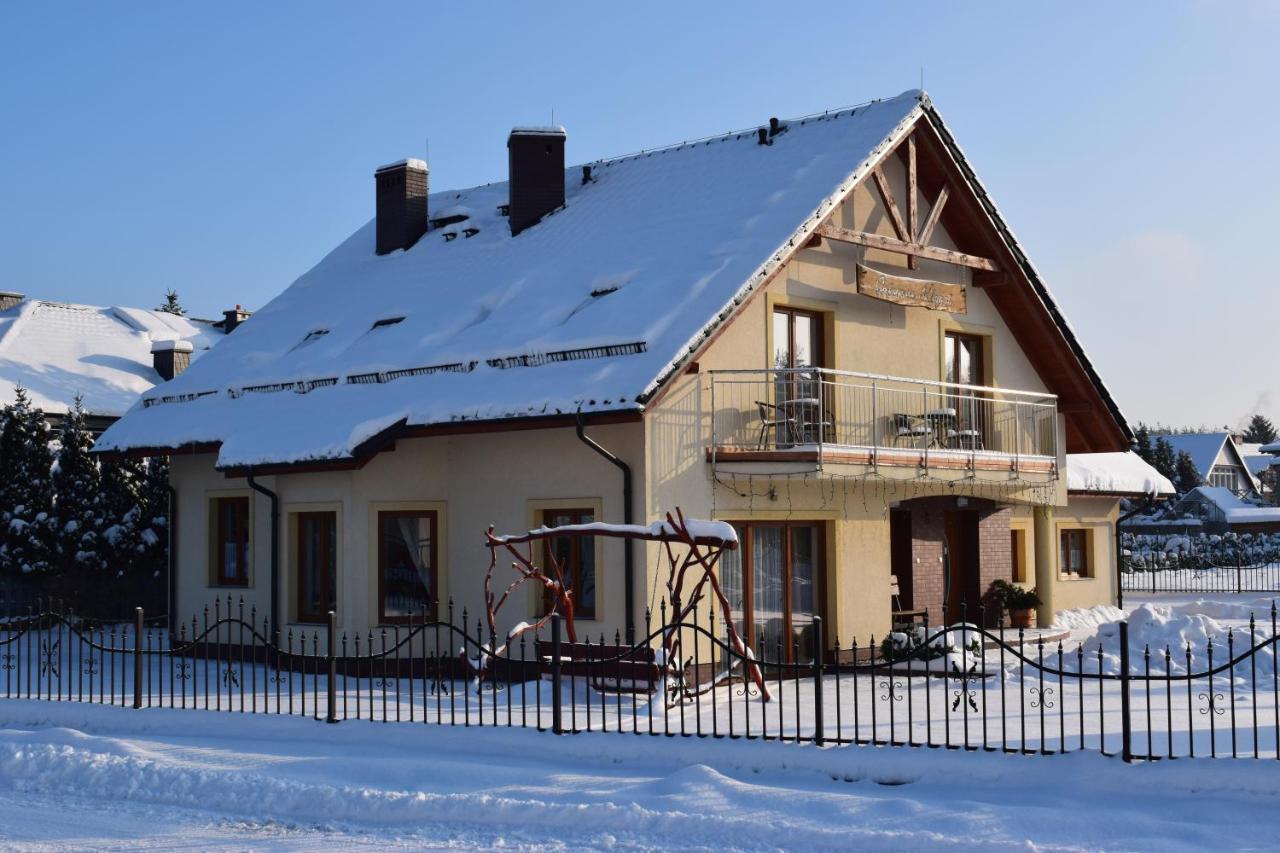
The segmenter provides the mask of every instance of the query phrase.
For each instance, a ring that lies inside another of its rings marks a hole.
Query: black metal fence
[[[1280,551],[1268,535],[1189,536],[1122,533],[1121,538],[1120,578],[1123,591],[1155,593],[1168,592],[1241,594],[1253,592],[1280,592]]]
[[[447,606],[445,618],[380,628],[360,635],[339,633],[335,624],[276,632],[252,610],[228,599],[173,631],[147,625],[139,608],[132,624],[92,624],[59,607],[0,619],[0,689],[6,698],[303,716],[335,723],[350,719],[463,726],[517,726],[564,733],[595,731],[653,735],[744,738],[822,744],[870,744],[1046,754],[1088,750],[1145,759],[1208,756],[1280,758],[1280,684],[1276,673],[1277,615],[1274,603],[1263,622],[1253,619],[1200,646],[1150,648],[1130,638],[1127,623],[1119,623],[1118,639],[1069,648],[1021,631],[983,629],[967,622],[847,642],[825,636],[820,618],[789,649],[779,641],[737,653],[714,622],[667,624],[663,606],[634,646],[600,637],[570,644],[557,617],[538,637],[526,634],[507,645]],[[814,661],[804,648],[825,649]]]

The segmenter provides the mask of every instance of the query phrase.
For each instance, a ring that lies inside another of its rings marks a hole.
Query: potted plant
[[[995,579],[989,586],[986,597],[990,603],[1008,614],[1010,626],[1014,628],[1031,628],[1033,610],[1043,603],[1034,589],[1027,589],[1002,579]]]

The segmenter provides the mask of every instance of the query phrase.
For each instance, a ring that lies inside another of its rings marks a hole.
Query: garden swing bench
[[[562,618],[568,641],[560,643],[559,667],[562,676],[584,678],[596,691],[653,693],[660,686],[678,686],[684,695],[692,695],[697,673],[691,673],[681,650],[681,636],[687,629],[710,636],[693,622],[695,609],[710,597],[713,608],[720,610],[726,637],[722,642],[728,647],[729,675],[741,663],[743,679],[750,679],[767,701],[771,695],[761,670],[744,643],[731,616],[729,602],[720,585],[715,569],[723,551],[738,549],[737,535],[728,523],[686,519],[679,510],[650,525],[624,525],[599,522],[539,528],[520,535],[497,536],[492,527],[485,533],[492,560],[483,587],[490,633],[497,637],[497,613],[512,593],[526,582],[542,585],[552,603],[547,613],[534,623],[522,623],[506,634],[506,644],[527,632],[537,633],[555,614]],[[566,588],[563,564],[548,552],[549,567],[536,565],[534,543],[564,537],[606,537],[663,543],[658,562],[665,556],[668,568],[666,591],[671,610],[658,631],[632,645],[580,642],[576,632],[572,591]],[[518,575],[499,596],[491,588],[500,548],[512,558],[511,567]],[[544,677],[554,666],[552,643],[537,638],[534,650]],[[658,650],[650,643],[659,637],[663,640]],[[505,646],[492,652],[495,658],[505,651]],[[726,680],[723,675],[706,689]]]

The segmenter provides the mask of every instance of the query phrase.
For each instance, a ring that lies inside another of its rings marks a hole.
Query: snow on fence
[[[393,626],[360,636],[339,634],[331,618],[327,629],[274,631],[252,611],[229,602],[172,631],[146,626],[139,608],[134,624],[92,625],[61,609],[0,619],[0,691],[7,698],[303,716],[335,723],[348,719],[469,726],[516,726],[567,733],[594,732],[762,739],[794,743],[903,745],[1042,754],[1088,750],[1138,759],[1195,756],[1280,758],[1280,684],[1276,673],[1277,615],[1274,603],[1263,621],[1182,647],[1151,648],[1131,639],[1127,622],[1072,650],[1012,631],[962,624],[892,634],[883,643],[826,641],[821,620],[789,649],[778,642],[737,655],[713,625],[646,623],[646,636],[632,647],[602,638],[571,644],[561,639],[558,616],[545,630],[489,655],[501,641],[452,618]],[[748,660],[762,666],[772,699],[741,675]],[[657,647],[674,632],[676,653],[666,661]],[[816,661],[804,648],[827,649]]]

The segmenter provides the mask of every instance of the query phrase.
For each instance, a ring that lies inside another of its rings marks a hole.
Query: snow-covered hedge
[[[1122,569],[1128,571],[1145,571],[1175,568],[1204,568],[1241,565],[1252,566],[1280,562],[1280,534],[1252,533],[1201,534],[1195,535],[1175,534],[1121,533]]]

